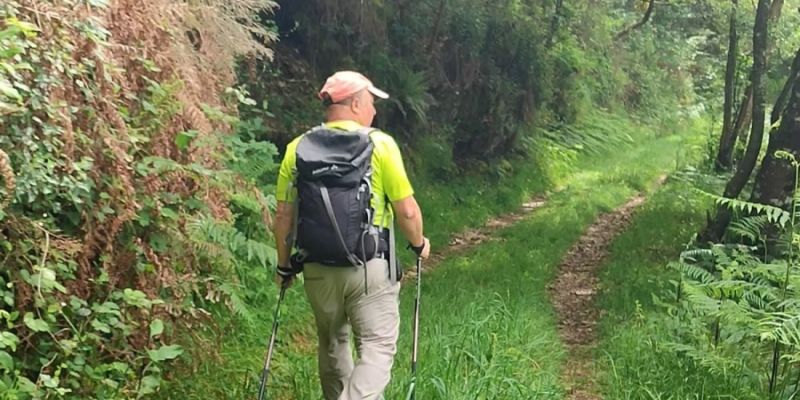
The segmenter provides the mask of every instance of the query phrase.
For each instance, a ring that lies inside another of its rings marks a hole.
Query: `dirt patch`
[[[646,196],[639,194],[612,212],[601,215],[587,230],[581,238],[569,249],[561,263],[555,281],[548,287],[557,316],[559,333],[568,349],[569,357],[562,372],[562,376],[568,388],[568,400],[592,400],[602,398],[596,393],[593,377],[592,352],[597,340],[596,327],[601,312],[593,305],[598,289],[597,271],[603,266],[608,253],[608,249],[614,238],[625,230],[630,224],[635,210],[645,202]],[[658,181],[659,186],[665,182],[667,176],[661,176]]]
[[[444,260],[467,251],[487,241],[492,240],[494,235],[497,231],[505,228],[518,222],[534,211],[546,205],[547,202],[544,196],[538,196],[521,205],[517,211],[490,219],[481,228],[469,229],[452,236],[448,243],[447,247],[431,254],[430,258],[423,263],[423,272],[427,272],[437,266]],[[414,265],[406,268],[403,278],[404,282],[409,280],[415,278],[416,274]]]

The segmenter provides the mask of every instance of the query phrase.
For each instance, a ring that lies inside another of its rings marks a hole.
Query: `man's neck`
[[[337,110],[332,110],[326,114],[326,122],[341,121],[352,121],[357,122],[358,120],[354,114],[350,112],[343,112],[344,110],[335,109]]]
[[[354,119],[348,118],[334,118],[332,119],[330,118],[326,120],[325,123],[329,123],[348,122],[352,122],[361,125],[359,122]]]

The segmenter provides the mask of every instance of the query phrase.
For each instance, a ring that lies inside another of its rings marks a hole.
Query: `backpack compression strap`
[[[327,188],[324,186],[320,186],[320,190],[327,214],[341,245],[343,250],[346,252],[348,261],[354,266],[360,266],[364,263],[350,252],[345,242],[338,225]]]

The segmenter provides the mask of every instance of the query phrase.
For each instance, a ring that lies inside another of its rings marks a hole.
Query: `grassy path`
[[[614,209],[637,192],[653,188],[656,177],[671,167],[675,138],[662,138],[594,165],[570,181],[565,190],[552,196],[547,204],[520,221],[501,230],[490,240],[458,256],[445,260],[423,280],[423,301],[421,343],[420,398],[433,399],[562,399],[567,394],[560,374],[568,357],[566,349],[558,334],[556,315],[549,301],[547,290],[564,255],[599,215]],[[410,325],[406,324],[401,340],[395,379],[386,398],[401,398],[408,383],[407,352]],[[403,298],[403,315],[411,315],[413,297],[410,293]]]
[[[754,397],[735,380],[736,374],[729,380],[715,378],[683,355],[666,346],[668,342],[681,340],[676,334],[676,325],[684,323],[664,311],[663,305],[672,303],[678,274],[666,267],[667,262],[675,260],[704,222],[704,212],[711,207],[711,200],[692,190],[692,184],[674,180],[649,198],[640,210],[629,229],[618,237],[611,246],[608,259],[599,277],[601,289],[597,304],[605,312],[598,326],[599,341],[595,356],[594,368],[600,393],[607,399],[663,399],[749,399]]]
[[[551,305],[547,288],[567,251],[599,216],[616,208],[636,193],[651,190],[656,177],[673,168],[676,154],[686,144],[680,137],[668,136],[657,138],[643,136],[637,145],[608,156],[585,161],[576,166],[577,173],[561,183],[564,189],[551,195],[545,204],[535,203],[530,212],[490,226],[492,233],[475,240],[463,236],[454,242],[457,249],[438,261],[437,266],[423,277],[418,390],[419,399],[561,399],[567,394],[561,376],[568,353],[558,333],[558,319]],[[218,363],[193,365],[193,380],[172,383],[163,398],[201,399],[214,398],[242,398],[257,385],[253,380],[260,368],[271,319],[271,306],[264,306],[255,329],[237,329],[232,325],[219,328],[228,333],[219,344]],[[312,320],[300,289],[289,292],[278,352],[273,363],[274,374],[269,390],[274,399],[320,399],[316,373],[316,354]],[[386,393],[386,399],[404,399],[410,382],[409,371],[414,285],[406,285],[401,295],[401,335],[393,379]],[[481,244],[477,246],[459,244],[459,240]]]
[[[623,205],[612,212],[603,214],[588,228],[584,234],[569,250],[559,265],[558,274],[550,288],[551,302],[558,315],[559,332],[563,341],[567,347],[569,356],[562,371],[562,379],[567,389],[567,397],[571,400],[596,400],[600,398],[597,392],[593,370],[593,353],[597,340],[596,328],[601,311],[594,305],[599,288],[598,272],[603,267],[608,256],[609,247],[619,234],[626,230],[631,223],[635,211],[645,203],[646,195],[638,193]],[[666,181],[666,174],[658,178],[659,186]]]

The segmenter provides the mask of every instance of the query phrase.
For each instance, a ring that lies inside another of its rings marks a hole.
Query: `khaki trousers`
[[[305,290],[314,313],[319,340],[318,356],[320,380],[325,400],[368,400],[381,399],[383,391],[389,382],[399,331],[399,283],[392,283],[388,276],[388,261],[376,258],[366,263],[368,295],[365,295],[364,269],[353,267],[331,267],[308,262],[304,269]],[[355,348],[359,360],[354,365],[350,341],[350,330],[355,338]]]

